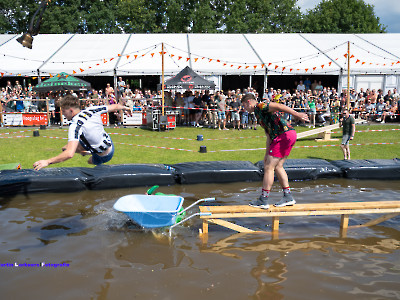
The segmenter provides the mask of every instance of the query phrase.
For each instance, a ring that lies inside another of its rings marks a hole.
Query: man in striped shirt
[[[51,164],[59,163],[67,160],[73,157],[76,152],[82,155],[91,155],[88,161],[89,164],[99,165],[107,162],[112,159],[114,152],[114,146],[110,137],[104,130],[101,118],[101,113],[113,112],[122,110],[130,112],[130,108],[119,104],[114,104],[107,106],[97,106],[89,107],[83,110],[80,109],[79,99],[71,95],[66,95],[61,102],[61,109],[64,116],[71,122],[68,133],[68,144],[62,148],[63,152],[56,156],[46,160],[39,160],[33,164],[34,169],[38,170]]]

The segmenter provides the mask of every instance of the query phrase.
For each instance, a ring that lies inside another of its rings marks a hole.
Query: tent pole
[[[350,105],[350,41],[348,41],[348,45],[347,60],[348,69],[347,74],[347,99],[346,103],[347,102],[346,106],[349,111]]]
[[[164,95],[164,43],[162,43],[162,84],[161,82],[162,86],[162,114],[164,117],[164,106],[165,102]]]

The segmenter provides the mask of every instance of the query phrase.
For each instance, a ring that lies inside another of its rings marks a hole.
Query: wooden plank
[[[344,209],[342,210],[359,209],[367,209],[400,208],[400,201],[372,201],[368,202],[343,202],[333,203],[297,204],[293,206],[290,206],[278,208],[273,206],[266,210],[245,205],[219,206],[199,206],[201,212],[222,213],[254,213],[262,211],[263,212],[282,212],[305,211],[337,210]]]
[[[336,124],[335,124],[310,130],[303,132],[297,134],[297,139],[298,139],[314,135],[328,131],[330,131],[334,129],[338,129],[340,126],[340,124],[338,123]],[[362,119],[361,119],[356,119],[355,122],[355,124],[362,123],[366,121]]]
[[[242,233],[252,233],[255,231],[236,224],[234,224],[225,220],[217,219],[209,219],[208,221],[216,224],[233,230]]]
[[[360,225],[357,225],[349,226],[349,228],[356,228],[372,226],[380,223],[395,217],[399,215],[400,215],[400,213],[392,213],[380,217],[376,219],[370,221]]]
[[[207,216],[199,216],[203,219],[222,218],[239,218],[262,217],[287,216],[314,216],[331,215],[354,214],[362,214],[385,213],[391,213],[400,212],[400,208],[391,209],[393,208],[385,209],[381,209],[377,208],[375,209],[369,209],[347,210],[331,210],[309,211],[296,211],[278,212],[264,211],[266,212],[243,213],[217,213]]]
[[[207,220],[203,220],[202,229],[202,234],[206,234],[204,235],[208,234],[208,222]]]

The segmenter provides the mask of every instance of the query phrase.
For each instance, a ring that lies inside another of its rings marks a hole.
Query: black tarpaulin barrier
[[[126,188],[142,186],[162,185],[171,185],[175,184],[174,173],[172,170],[168,170],[164,164],[126,164],[122,165],[100,165],[93,168],[80,168],[87,178],[86,182],[87,188],[91,190],[100,190],[122,188]]]
[[[87,179],[84,174],[80,170],[80,168],[48,168],[37,171],[32,169],[10,170],[6,170],[0,171],[0,197],[9,196],[18,194],[41,193],[45,192],[50,193],[67,193],[73,191],[82,191],[87,189],[85,183]]]
[[[389,180],[391,179],[396,180],[400,179],[400,159],[372,159],[368,160],[338,160],[330,162],[341,169],[344,177],[352,179],[381,179]]]
[[[322,178],[342,177],[342,172],[340,168],[322,159],[287,159],[283,165],[288,175],[289,181],[298,180],[313,180]],[[255,164],[259,169],[264,174],[264,161],[260,161]]]
[[[177,177],[177,182],[183,184],[206,183],[214,183],[256,181],[260,181],[262,178],[260,171],[254,164],[248,161],[202,161],[198,162],[192,162],[180,163],[172,165],[175,170]]]

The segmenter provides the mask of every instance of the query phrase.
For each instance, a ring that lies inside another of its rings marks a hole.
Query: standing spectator
[[[241,105],[240,104],[237,100],[236,97],[237,99],[236,95],[234,95],[232,96],[232,100],[230,103],[231,111],[232,109],[231,116],[233,127],[234,130],[235,128],[236,126],[239,131],[240,129],[240,115],[239,113]]]
[[[125,91],[126,86],[125,81],[122,80],[122,77],[120,77],[118,78],[117,87],[117,98],[119,99]]]
[[[218,106],[215,101],[213,93],[211,96],[210,94],[210,99],[207,105],[207,114],[209,126],[209,128],[217,129],[218,115],[217,111],[218,107]]]
[[[304,91],[306,90],[306,86],[304,85],[303,81],[300,80],[299,84],[298,84],[296,89],[299,91]]]
[[[105,94],[106,98],[110,97],[108,96],[114,93],[114,91],[113,87],[111,87],[110,83],[107,83],[105,90]]]
[[[218,93],[218,98],[216,98],[216,103],[218,107],[218,126],[219,130],[228,130],[230,129],[226,128],[226,96],[222,93]],[[221,125],[222,123],[222,127],[221,129]]]
[[[348,109],[344,109],[343,113],[343,117],[340,121],[341,125],[343,128],[343,132],[342,141],[340,146],[343,152],[344,158],[344,160],[351,160],[350,155],[349,140],[353,140],[355,132],[355,122],[353,117],[349,114],[349,110]]]
[[[307,76],[305,81],[304,79],[305,90],[309,90],[311,87],[311,82],[309,78]]]

